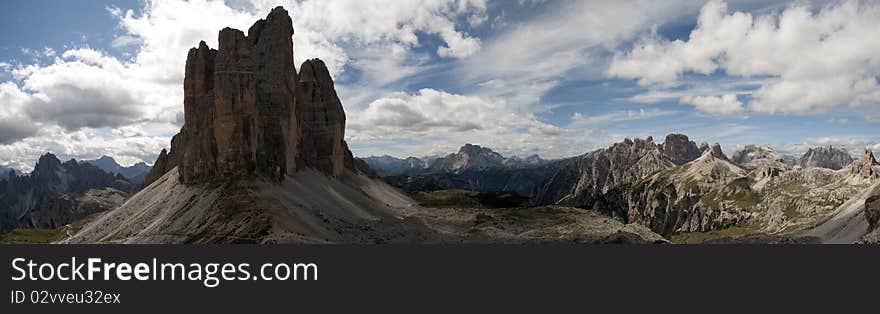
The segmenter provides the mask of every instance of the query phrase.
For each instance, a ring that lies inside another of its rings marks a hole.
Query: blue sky
[[[798,155],[811,146],[835,145],[857,154],[864,146],[880,151],[880,24],[880,1],[503,1],[467,0],[397,1],[179,1],[163,1],[2,1],[0,10],[0,90],[0,163],[27,171],[40,154],[50,151],[64,158],[94,158],[107,153],[127,165],[142,160],[150,163],[179,128],[182,115],[182,74],[187,49],[204,40],[216,47],[216,31],[226,26],[245,29],[276,5],[284,5],[291,13],[295,26],[294,51],[297,62],[318,56],[329,65],[348,116],[346,138],[356,155],[420,156],[447,153],[468,142],[484,145],[507,155],[575,156],[629,137],[662,137],[671,132],[685,133],[698,142],[720,142],[728,154],[746,144],[769,145],[784,153]]]

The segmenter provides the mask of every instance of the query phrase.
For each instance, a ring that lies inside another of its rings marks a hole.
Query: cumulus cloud
[[[28,100],[28,95],[20,91],[18,87],[12,82],[4,82],[0,84],[0,103],[4,107],[0,112],[0,145],[12,143],[32,135],[36,133],[37,127],[24,112],[25,106]]]
[[[431,89],[421,89],[416,94],[396,93],[373,101],[365,109],[352,113],[347,128],[352,131],[351,138],[356,139],[363,137],[372,138],[404,138],[436,134],[451,136],[457,133],[519,129],[549,135],[559,134],[559,128],[538,121],[531,115],[524,116],[511,111],[505,103],[499,100],[488,100],[480,97],[459,95]]]
[[[422,89],[413,94],[396,93],[372,102],[362,110],[348,112],[347,136],[355,153],[360,155],[379,154],[390,154],[419,156],[435,153],[445,153],[457,150],[460,145],[467,143],[481,144],[508,155],[525,155],[540,153],[544,156],[559,157],[581,154],[587,149],[604,145],[612,141],[611,137],[598,130],[587,128],[561,128],[541,121],[531,113],[518,111],[501,99],[462,95],[431,89]]]
[[[572,125],[593,125],[611,122],[641,120],[671,115],[676,113],[675,111],[653,108],[647,109],[643,108],[638,110],[630,110],[610,112],[591,116],[577,112],[572,115],[571,119]]]
[[[680,103],[695,106],[697,110],[714,115],[734,115],[742,113],[744,111],[743,104],[740,102],[735,94],[727,94],[720,96],[685,96],[680,99]]]
[[[212,47],[217,47],[217,31],[227,26],[247,30],[254,21],[265,16],[274,6],[283,5],[292,15],[295,29],[294,46],[296,63],[315,57],[324,59],[335,78],[341,76],[347,67],[367,73],[361,82],[351,82],[351,86],[375,87],[376,93],[384,91],[380,87],[418,72],[425,60],[414,51],[422,45],[418,37],[423,34],[436,36],[441,40],[434,53],[443,58],[464,58],[481,49],[480,40],[457,28],[455,21],[461,18],[478,22],[486,13],[486,2],[482,0],[447,0],[386,2],[342,0],[269,1],[257,0],[240,7],[218,0],[168,1],[144,1],[140,12],[109,7],[107,12],[119,20],[119,27],[111,46],[115,49],[134,49],[135,53],[122,59],[106,52],[83,46],[57,51],[51,48],[21,48],[22,54],[34,58],[33,64],[0,63],[0,68],[10,73],[14,81],[0,83],[0,102],[5,106],[0,115],[0,160],[15,162],[30,160],[47,151],[69,156],[85,156],[98,150],[121,159],[138,158],[150,162],[180,126],[182,114],[182,84],[187,51],[203,39]],[[61,139],[82,147],[61,146],[53,139]],[[377,94],[371,94],[366,101],[374,99]]]
[[[630,51],[616,55],[606,72],[609,76],[628,79],[637,79],[641,85],[674,84],[686,73],[709,75],[722,71],[728,75],[745,77],[768,76],[772,78],[755,90],[748,108],[758,113],[819,114],[843,108],[852,108],[874,111],[880,99],[880,89],[876,79],[880,72],[880,29],[876,28],[880,16],[880,4],[875,2],[849,1],[824,7],[815,12],[808,6],[794,5],[776,14],[758,15],[742,12],[728,12],[726,3],[722,1],[710,1],[701,9],[697,26],[686,40],[666,40],[653,34],[640,42]]]

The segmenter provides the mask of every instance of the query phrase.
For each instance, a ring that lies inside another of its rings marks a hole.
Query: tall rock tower
[[[246,178],[258,176],[281,180],[288,174],[310,167],[333,177],[343,174],[346,165],[357,164],[346,159],[352,158],[344,141],[345,115],[328,70],[322,61],[317,59],[308,60],[302,66],[302,71],[298,76],[294,65],[292,36],[294,32],[291,19],[284,8],[276,7],[265,19],[257,21],[248,31],[247,35],[237,29],[225,28],[219,32],[219,49],[210,49],[204,41],[188,52],[184,84],[184,103],[185,121],[180,134],[176,136],[171,150],[163,159],[175,161],[183,183],[192,184],[223,178]]]

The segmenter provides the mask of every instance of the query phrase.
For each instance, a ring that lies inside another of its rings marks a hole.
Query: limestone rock
[[[294,113],[295,68],[293,62],[292,41],[293,29],[291,20],[283,8],[279,7],[271,12],[266,19],[258,21],[249,29],[247,37],[242,31],[229,28],[220,31],[218,50],[211,49],[203,42],[196,48],[191,49],[187,59],[184,86],[184,102],[185,120],[181,140],[186,143],[179,157],[181,180],[185,183],[195,183],[218,177],[245,177],[260,175],[279,179],[293,169],[298,136],[297,124]]]
[[[802,168],[820,167],[835,170],[839,170],[845,167],[854,161],[852,157],[845,149],[834,148],[829,146],[830,147],[819,147],[811,148],[802,156],[800,164]]]
[[[681,134],[670,134],[666,136],[665,142],[661,146],[662,151],[674,164],[681,165],[691,161],[697,158],[701,155],[702,150],[697,146],[695,142],[689,140],[688,136]]]
[[[301,122],[301,132],[299,158],[297,160],[297,167],[311,167],[332,176],[339,176],[344,168],[344,161],[347,149],[344,143],[345,115],[342,105],[335,91],[332,79],[324,62],[318,59],[312,59],[304,62],[301,68],[297,85],[297,95],[296,112]]]
[[[696,144],[679,135],[671,135],[667,137],[668,146],[657,145],[652,138],[631,140],[627,139],[608,148],[591,152],[573,159],[559,169],[539,190],[533,200],[534,205],[552,204],[590,208],[597,201],[598,197],[619,185],[629,183],[649,176],[660,171],[676,167],[674,160],[685,163],[688,159],[698,157]],[[674,157],[667,156],[667,152],[672,153]]]
[[[184,139],[180,133],[172,138],[170,151],[163,149],[157,159],[154,163],[149,173],[145,177],[140,189],[147,187],[168,172],[177,167],[179,160],[178,154],[184,149],[182,141]]]
[[[306,60],[298,75],[293,63],[292,22],[285,9],[278,6],[264,19],[256,22],[246,34],[239,30],[228,28],[221,30],[218,37],[219,47],[215,51],[202,42],[188,53],[184,84],[184,126],[175,140],[179,143],[156,161],[160,168],[152,172],[144,186],[148,185],[177,165],[180,179],[185,184],[194,184],[222,179],[244,179],[262,177],[281,182],[286,175],[309,167],[331,176],[339,176],[346,170],[370,173],[369,167],[354,159],[344,142],[345,114],[326,65],[319,59]]]

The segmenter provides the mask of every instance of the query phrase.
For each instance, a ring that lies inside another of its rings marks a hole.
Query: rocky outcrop
[[[111,174],[120,174],[132,183],[137,185],[142,183],[146,174],[152,169],[144,162],[137,163],[131,166],[125,167],[119,164],[114,158],[105,155],[95,160],[84,160],[79,162],[91,164]]]
[[[110,189],[126,195],[135,187],[119,174],[115,175],[106,172],[93,165],[72,160],[62,163],[55,155],[47,154],[41,156],[33,171],[29,175],[19,176],[12,175],[5,181],[0,182],[0,232],[16,227],[54,228],[98,211],[108,210],[113,207],[93,206],[82,206],[78,200],[80,196],[91,190]]]
[[[800,164],[802,168],[820,167],[835,170],[839,170],[845,167],[854,161],[851,155],[844,149],[830,147],[819,147],[811,148],[801,157]]]
[[[880,195],[875,195],[868,198],[865,203],[865,216],[869,224],[870,230],[876,230],[880,224]]]
[[[211,49],[203,42],[188,52],[184,83],[184,125],[176,139],[179,144],[157,159],[158,169],[149,174],[144,186],[148,185],[177,165],[182,183],[193,184],[220,179],[264,177],[279,181],[289,174],[307,168],[312,168],[331,176],[340,176],[348,164],[355,171],[368,171],[365,166],[352,159],[346,162],[346,156],[351,154],[344,142],[345,115],[328,70],[322,61],[316,59],[305,61],[298,75],[293,63],[292,22],[285,9],[277,6],[265,19],[257,21],[246,33],[228,27],[219,32],[219,49]]]
[[[627,184],[674,167],[679,163],[689,161],[699,157],[697,145],[683,135],[673,134],[667,137],[668,144],[660,145],[653,142],[653,138],[631,140],[627,139],[608,148],[591,152],[573,159],[563,166],[546,182],[533,199],[534,204],[553,204],[590,208],[601,195],[622,184]]]
[[[168,172],[174,169],[178,166],[180,160],[178,154],[184,149],[182,141],[183,137],[181,134],[177,134],[172,138],[170,150],[163,149],[160,153],[149,172],[146,175],[140,189],[147,187]]]
[[[741,149],[736,151],[731,157],[731,161],[739,165],[757,166],[760,164],[771,164],[778,163],[777,166],[792,167],[796,165],[797,161],[794,157],[782,155],[770,147],[750,144]]]
[[[666,157],[668,158],[674,163],[678,165],[684,164],[697,158],[702,154],[702,150],[698,148],[695,142],[689,140],[688,136],[681,134],[669,134],[661,146],[661,150]]]
[[[187,58],[184,83],[184,127],[182,131],[184,146],[180,162],[181,179],[186,183],[195,183],[217,177],[244,177],[259,175],[280,179],[290,168],[287,158],[295,158],[296,145],[284,141],[295,138],[297,120],[293,117],[295,80],[296,73],[292,53],[292,22],[284,8],[275,8],[265,20],[260,20],[249,29],[247,37],[242,31],[229,28],[220,31],[218,50],[211,49],[202,41],[198,47],[190,50]]]
[[[297,165],[301,167],[311,167],[330,175],[337,176],[341,175],[344,168],[344,161],[347,149],[344,142],[345,120],[345,114],[341,103],[335,91],[333,81],[325,64],[320,59],[312,59],[304,62],[301,68],[297,88],[297,97],[296,110],[301,122],[301,132],[299,156]]]
[[[523,158],[515,156],[505,157],[489,148],[471,144],[464,144],[458,152],[441,157],[409,157],[405,159],[401,159],[389,156],[375,156],[363,158],[365,162],[378,171],[386,174],[397,175],[416,175],[430,173],[448,173],[459,174],[466,172],[500,171],[533,168],[539,168],[556,162],[559,160],[545,160],[536,154]]]

